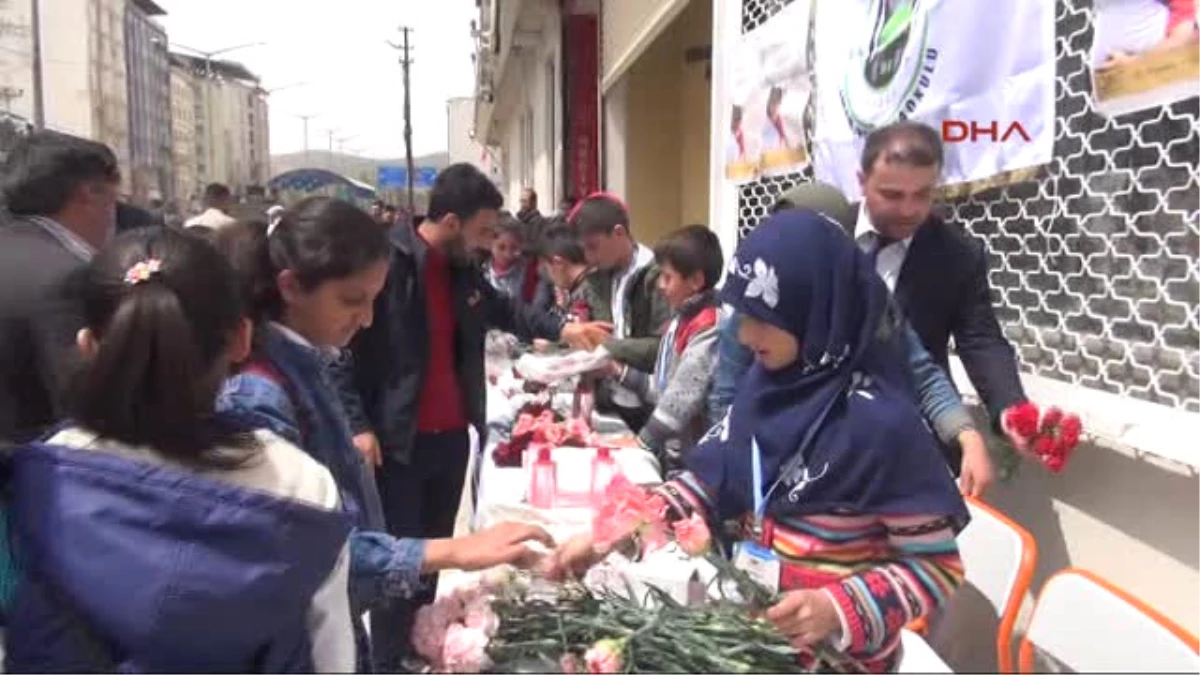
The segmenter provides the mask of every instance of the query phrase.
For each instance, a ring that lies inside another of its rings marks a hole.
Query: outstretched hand
[[[569,344],[572,348],[581,350],[590,351],[601,345],[610,338],[613,328],[612,324],[605,322],[573,322],[564,324],[561,330],[561,340]]]
[[[543,560],[540,570],[543,575],[551,580],[559,581],[569,578],[582,576],[590,568],[605,558],[609,552],[596,546],[591,535],[578,535],[568,540]]]
[[[534,543],[540,544],[547,549],[552,549],[555,543],[550,534],[540,527],[524,523],[504,522],[464,537],[428,541],[424,571],[432,572],[448,569],[457,569],[465,571],[476,571],[507,564],[522,568],[529,568],[541,562],[546,554],[529,545]]]

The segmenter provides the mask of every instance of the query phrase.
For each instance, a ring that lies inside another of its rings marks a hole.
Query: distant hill
[[[313,150],[308,153],[301,152],[276,155],[271,156],[271,175],[275,176],[285,172],[302,168],[318,168],[327,169],[374,186],[379,166],[403,166],[405,162],[404,158],[394,159],[379,159],[339,153],[332,153],[326,150]],[[440,169],[449,164],[449,154],[445,151],[414,157],[414,163],[418,168],[431,166]]]

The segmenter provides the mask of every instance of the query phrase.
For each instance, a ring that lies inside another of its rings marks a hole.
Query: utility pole
[[[414,213],[414,185],[415,171],[412,148],[410,68],[413,62],[409,38],[412,28],[405,26],[398,28],[402,33],[403,39],[401,45],[387,43],[394,48],[401,51],[400,63],[402,67],[403,76],[404,98],[403,110],[404,120],[404,136],[406,148],[407,200],[407,206],[410,214]]]
[[[309,129],[309,121],[318,115],[309,114],[307,115],[297,115],[297,117],[301,119],[303,123],[304,147],[304,160],[306,165],[310,163]]]
[[[33,109],[34,125],[36,129],[45,129],[45,118],[43,84],[43,68],[40,11],[40,0],[31,0],[31,43],[32,57],[31,70],[33,94]]]

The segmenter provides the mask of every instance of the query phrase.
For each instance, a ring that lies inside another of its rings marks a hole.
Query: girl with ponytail
[[[292,205],[271,227],[261,223],[238,223],[218,231],[216,243],[236,267],[256,332],[253,354],[240,364],[237,374],[226,383],[220,398],[220,408],[254,425],[268,428],[293,442],[331,470],[342,494],[344,510],[352,526],[350,595],[361,672],[373,669],[362,615],[391,601],[419,597],[427,588],[427,576],[445,569],[481,569],[507,563],[532,563],[537,557],[524,543],[534,540],[553,544],[547,532],[530,525],[504,523],[464,538],[419,540],[389,536],[373,474],[377,458],[369,459],[357,449],[333,379],[345,372],[338,361],[349,357],[343,350],[358,331],[372,323],[376,298],[387,282],[389,246],[386,232],[365,212],[346,201],[316,196]]]
[[[123,234],[92,260],[79,281],[86,326],[77,337],[84,364],[68,394],[72,419],[41,442],[15,450],[9,459],[10,527],[23,575],[7,617],[6,672],[345,672],[355,666],[346,591],[349,570],[348,533],[335,480],[326,468],[271,432],[256,431],[216,411],[216,396],[231,366],[249,353],[251,328],[244,316],[234,270],[212,246],[199,238],[163,227]]]

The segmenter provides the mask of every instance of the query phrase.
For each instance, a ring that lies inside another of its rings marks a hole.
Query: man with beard
[[[877,271],[895,297],[933,360],[949,373],[949,342],[953,338],[956,352],[998,431],[1007,432],[1002,423],[1005,411],[1026,400],[1013,349],[1004,336],[994,313],[988,279],[988,256],[980,243],[931,212],[944,161],[943,145],[937,131],[919,122],[902,121],[877,129],[866,138],[859,175],[863,198],[852,234],[862,249],[875,260]],[[963,460],[961,447],[948,447],[948,459],[957,474]],[[1016,434],[1007,434],[1018,449],[1025,449]]]
[[[374,322],[351,343],[353,376],[333,373],[343,384],[343,399],[358,448],[374,467],[389,532],[397,537],[438,538],[451,537],[469,460],[469,424],[486,437],[485,334],[494,328],[532,339],[562,340],[588,350],[607,339],[612,326],[598,323],[568,323],[556,314],[525,305],[496,291],[485,279],[471,255],[490,248],[503,198],[489,178],[470,164],[460,163],[444,169],[434,182],[425,219],[415,228],[392,228],[389,233],[392,249],[388,281],[375,302]],[[397,672],[410,651],[407,639],[415,605],[401,602],[389,609],[371,612],[376,668],[381,672]]]

